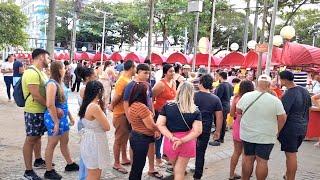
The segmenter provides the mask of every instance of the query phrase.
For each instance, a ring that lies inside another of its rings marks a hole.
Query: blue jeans
[[[87,169],[80,155],[79,170],[79,180],[86,180],[88,174]]]
[[[154,142],[154,138],[153,136],[149,136],[133,131],[131,131],[129,141],[130,139],[130,145],[132,149],[133,153],[133,158],[132,165],[130,173],[129,180],[141,180],[143,169],[145,165],[146,161],[147,153],[148,155],[149,144]]]
[[[13,88],[13,76],[4,76],[4,80],[6,85],[7,95],[9,100],[11,100],[11,85]]]

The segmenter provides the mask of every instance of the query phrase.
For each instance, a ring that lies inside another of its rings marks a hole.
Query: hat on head
[[[186,64],[182,67],[185,69],[191,69],[190,65]]]
[[[271,83],[272,81],[271,77],[265,74],[261,75],[260,75],[258,79],[258,81],[263,81]]]

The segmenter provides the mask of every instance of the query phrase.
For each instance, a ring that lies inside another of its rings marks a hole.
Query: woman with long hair
[[[14,57],[11,53],[11,55],[9,55],[7,59],[4,60],[6,61],[2,63],[1,68],[1,73],[3,73],[3,75],[6,87],[8,99],[9,102],[11,102],[11,85],[13,88],[13,67],[14,61]]]
[[[233,154],[230,161],[230,175],[229,180],[241,179],[241,176],[235,173],[235,169],[237,165],[239,158],[242,154],[243,148],[242,142],[240,138],[240,124],[241,114],[236,113],[236,105],[240,99],[245,93],[249,92],[254,91],[254,86],[252,82],[247,80],[245,80],[240,83],[239,88],[239,92],[233,99],[232,104],[230,110],[230,116],[234,118],[232,136],[233,134],[234,149]]]
[[[149,145],[154,142],[155,137],[160,137],[160,133],[153,119],[153,114],[148,106],[148,85],[144,82],[137,82],[134,86],[131,92],[128,103],[129,103],[128,115],[128,119],[131,125],[132,129],[129,140],[130,140],[130,146],[132,150],[133,154],[132,165],[130,174],[129,179],[136,180],[141,178],[142,174],[149,148]]]
[[[159,113],[165,104],[169,101],[174,99],[176,95],[176,85],[174,80],[174,76],[175,72],[174,67],[170,64],[165,64],[163,67],[163,75],[161,80],[156,83],[152,90],[152,93],[154,98],[154,102],[155,116],[154,115],[155,120],[157,120]],[[162,164],[161,147],[162,141],[162,137],[158,139],[157,139],[155,143],[156,149],[156,164],[159,166],[163,165]]]
[[[82,121],[84,127],[81,131],[82,137],[81,135],[80,154],[82,159],[85,165],[88,170],[87,180],[97,180],[101,178],[102,169],[108,168],[108,157],[109,155],[108,140],[105,132],[110,130],[110,125],[107,119],[105,112],[104,91],[103,86],[101,82],[95,80],[87,83],[84,93],[83,101],[78,114]]]
[[[47,109],[44,115],[44,123],[48,131],[48,141],[45,153],[45,159],[47,171],[45,173],[44,177],[47,179],[61,179],[62,177],[53,169],[52,164],[53,154],[56,146],[60,141],[60,149],[63,156],[67,162],[67,166],[65,168],[66,171],[78,171],[79,167],[71,158],[70,152],[68,147],[69,137],[69,129],[68,115],[70,120],[70,125],[74,125],[74,121],[72,116],[68,109],[67,96],[67,90],[63,82],[63,78],[65,74],[65,70],[64,65],[60,62],[55,61],[51,63],[50,68],[50,79],[47,83],[46,88],[46,103]],[[63,111],[63,116],[60,118],[58,118],[58,111]]]
[[[80,75],[81,77],[83,86],[80,89],[78,100],[79,107],[80,105],[81,107],[82,103],[85,89],[88,82],[93,81],[97,79],[97,77],[94,70],[91,68],[84,67]],[[87,176],[87,169],[84,164],[82,159],[80,156],[79,167],[79,180],[85,180]],[[80,118],[77,125],[79,133],[83,127],[84,127],[81,119]]]
[[[183,82],[179,87],[177,93],[177,97],[175,98],[175,102],[167,103],[163,108],[161,112],[157,121],[157,126],[161,133],[165,136],[164,141],[164,152],[167,156],[173,165],[174,169],[174,180],[183,180],[185,175],[185,171],[188,163],[191,158],[195,157],[196,153],[196,139],[202,132],[202,118],[200,112],[194,103],[194,92],[193,85],[189,82]]]

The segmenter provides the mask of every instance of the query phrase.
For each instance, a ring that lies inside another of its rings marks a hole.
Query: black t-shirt
[[[209,93],[198,91],[200,92],[195,93],[195,98],[194,96],[195,103],[198,107],[201,113],[202,119],[203,128],[203,132],[210,132],[211,130],[213,120],[214,122],[215,114],[213,114],[217,111],[222,111],[222,105],[220,100],[216,95]]]
[[[172,132],[186,132],[190,130],[188,127],[189,126],[192,130],[192,125],[195,120],[202,121],[201,112],[198,110],[197,110],[193,113],[182,113],[186,122],[188,125],[188,126],[185,124],[183,119],[179,111],[178,107],[176,103],[167,103],[159,114],[166,117],[166,125],[169,131]]]
[[[219,98],[220,99],[222,104],[223,110],[229,112],[230,108],[230,99],[233,95],[233,88],[231,84],[227,82],[223,82],[219,84],[219,85],[215,91],[215,93]]]
[[[13,77],[22,77],[22,73],[19,72],[19,68],[22,67],[23,67],[22,61],[21,63],[19,60],[16,60],[13,64]]]
[[[286,133],[292,134],[293,133],[299,135],[305,135],[307,129],[307,125],[309,116],[309,109],[312,105],[311,100],[311,98],[307,90],[300,86],[296,86],[296,87],[288,89],[285,93],[282,98],[282,102],[287,115],[287,120],[284,127],[282,131]]]

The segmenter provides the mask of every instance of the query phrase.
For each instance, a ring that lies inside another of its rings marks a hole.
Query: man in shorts
[[[44,125],[44,113],[46,105],[45,90],[45,84],[47,79],[46,75],[41,70],[48,67],[49,59],[49,54],[46,50],[40,49],[35,49],[32,53],[33,65],[28,69],[24,73],[22,77],[22,88],[25,100],[24,114],[26,130],[26,138],[23,147],[23,152],[24,160],[26,168],[24,175],[24,177],[30,180],[35,180],[42,179],[33,171],[32,164],[32,154],[34,149],[39,148],[38,154],[40,154],[40,150],[39,145],[41,145],[41,136],[45,133],[46,129]],[[45,162],[41,159],[42,163]]]
[[[130,128],[129,123],[126,117],[124,108],[123,103],[123,96],[126,86],[130,83],[131,79],[135,74],[135,65],[133,61],[129,60],[124,63],[124,70],[121,74],[115,85],[115,91],[109,108],[113,113],[113,124],[115,128],[115,139],[113,148],[114,156],[114,162],[113,169],[114,169],[121,173],[126,174],[128,173],[126,169],[121,166],[130,164],[130,160],[127,156],[127,143],[128,141]],[[122,163],[120,163],[120,151],[122,155]]]
[[[286,123],[282,130],[280,132],[278,138],[281,144],[281,151],[284,151],[286,156],[286,173],[284,179],[290,180],[294,180],[297,169],[297,155],[298,149],[302,143],[305,136],[306,135],[308,119],[309,109],[312,105],[311,100],[309,93],[304,87],[298,86],[294,83],[294,74],[289,71],[283,71],[279,73],[280,77],[281,85],[286,87],[287,89],[282,97],[282,102],[285,110],[288,116]]]
[[[253,171],[254,161],[257,160],[256,171],[256,177],[261,180],[266,178],[268,174],[268,162],[270,154],[277,139],[277,135],[283,127],[286,121],[286,114],[283,106],[280,100],[276,97],[268,93],[272,79],[266,75],[261,75],[258,80],[258,86],[256,91],[245,93],[237,104],[237,112],[242,115],[240,126],[240,139],[243,141],[244,153],[242,164],[242,180],[249,180]]]

